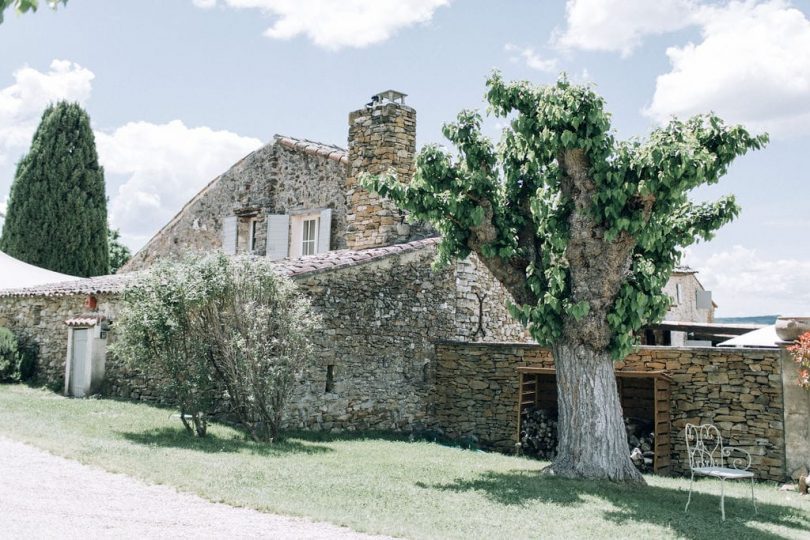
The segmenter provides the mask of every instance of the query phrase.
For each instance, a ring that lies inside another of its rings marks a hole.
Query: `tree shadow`
[[[179,428],[162,427],[139,432],[116,432],[126,440],[143,445],[157,447],[186,449],[194,451],[209,453],[248,453],[264,456],[280,456],[288,454],[321,454],[335,451],[330,447],[297,440],[285,439],[271,443],[258,443],[249,439],[244,434],[235,434],[230,437],[220,436],[210,432],[204,437],[196,437]]]
[[[586,498],[595,497],[608,501],[616,508],[606,513],[602,517],[618,524],[629,522],[645,522],[673,530],[681,537],[694,539],[718,536],[733,538],[784,538],[766,530],[752,526],[752,522],[777,526],[810,538],[810,513],[794,507],[757,502],[758,513],[755,515],[750,498],[725,496],[726,521],[721,523],[719,503],[719,484],[714,491],[706,479],[695,484],[701,488],[708,486],[711,492],[693,491],[689,512],[685,514],[684,509],[688,491],[656,486],[630,486],[601,481],[580,481],[557,478],[534,471],[515,471],[507,473],[487,472],[474,479],[458,479],[451,483],[433,485],[417,482],[417,486],[426,489],[459,492],[474,491],[483,493],[487,498],[499,504],[510,506],[525,506],[535,503],[547,503],[565,506],[577,506],[591,504]]]

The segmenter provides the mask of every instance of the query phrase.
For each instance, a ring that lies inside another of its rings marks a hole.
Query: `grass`
[[[359,531],[414,538],[539,538],[810,538],[810,500],[792,492],[778,492],[773,484],[757,485],[758,515],[753,515],[747,484],[729,482],[726,491],[727,521],[721,525],[718,504],[719,484],[710,480],[698,481],[688,515],[683,512],[689,480],[647,476],[647,487],[626,487],[603,482],[567,481],[538,474],[545,463],[519,458],[452,448],[429,443],[359,435],[292,434],[283,442],[264,446],[247,440],[241,433],[226,426],[212,425],[208,439],[189,438],[169,410],[119,401],[67,399],[47,391],[8,385],[0,387],[0,435],[23,441],[57,454],[99,467],[201,495],[209,500],[345,525]]]

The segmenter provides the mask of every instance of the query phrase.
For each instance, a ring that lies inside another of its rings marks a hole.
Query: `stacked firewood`
[[[627,440],[630,451],[631,460],[638,469],[643,473],[652,472],[653,468],[654,455],[654,433],[653,426],[651,422],[636,418],[625,418],[625,426],[627,434]]]
[[[557,442],[557,415],[550,410],[531,407],[523,411],[522,415],[520,439],[520,449],[524,455],[545,460],[553,460],[556,454]]]

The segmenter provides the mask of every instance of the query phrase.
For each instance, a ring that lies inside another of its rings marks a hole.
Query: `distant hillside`
[[[739,324],[756,324],[769,325],[774,324],[778,315],[764,315],[760,316],[736,317],[717,317],[714,322],[718,323]]]

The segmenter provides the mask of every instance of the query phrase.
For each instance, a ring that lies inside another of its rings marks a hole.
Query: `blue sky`
[[[107,179],[111,221],[136,250],[202,186],[242,156],[279,133],[346,146],[348,112],[363,105],[373,93],[390,87],[403,91],[418,112],[418,143],[441,142],[440,127],[462,108],[483,108],[484,78],[495,67],[507,77],[548,84],[563,70],[576,81],[593,83],[606,98],[619,137],[641,137],[670,116],[713,110],[728,120],[771,133],[772,143],[764,150],[741,158],[719,185],[694,193],[699,200],[734,192],[744,209],[739,219],[721,231],[713,241],[690,248],[685,261],[700,271],[699,278],[713,292],[722,316],[773,313],[810,313],[810,186],[805,159],[810,148],[810,2],[803,0],[702,1],[698,0],[575,0],[564,1],[402,0],[144,0],[137,2],[70,0],[67,6],[17,17],[9,12],[0,29],[0,182],[0,209],[6,198],[17,160],[25,151],[46,103],[63,98],[79,101],[90,113]],[[487,122],[491,136],[498,136],[498,122]]]

